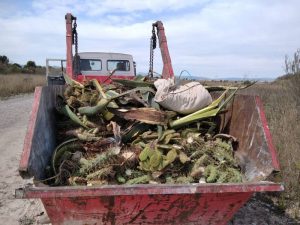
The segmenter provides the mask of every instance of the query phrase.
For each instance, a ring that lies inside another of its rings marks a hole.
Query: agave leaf
[[[202,109],[191,114],[185,117],[193,117],[195,115],[203,113],[211,110],[217,107],[218,107],[218,106],[220,103],[225,97],[227,93],[230,89],[226,89],[221,95],[208,106]]]
[[[238,89],[242,90],[240,89],[245,89],[255,84],[256,82],[257,84],[257,81],[253,81],[246,85],[241,85],[238,87],[230,86],[232,87],[226,86],[204,86],[207,90],[211,92],[212,91],[220,91],[228,89],[233,90]]]
[[[118,105],[114,102],[111,100],[114,98],[118,96],[119,96],[118,93],[112,91],[108,91],[105,94],[101,86],[96,79],[92,80],[97,89],[101,94],[102,95],[102,99],[99,101],[98,102],[96,106],[90,106],[82,107],[78,108],[78,112],[81,114],[88,115],[93,115],[97,113],[102,112],[106,107],[117,108],[118,108]],[[107,112],[105,112],[104,115],[106,118],[106,119],[110,120],[113,116],[111,113]]]
[[[182,126],[187,125],[196,121],[212,117],[216,116],[227,104],[234,96],[238,89],[236,89],[223,101],[225,102],[220,103],[223,98],[224,98],[225,94],[224,92],[217,100],[216,100],[210,105],[209,106],[194,113],[176,120],[170,122],[169,125],[172,128],[177,128]],[[215,107],[218,106],[217,108]]]
[[[220,103],[225,97],[225,96],[230,89],[226,89],[219,97],[210,104],[211,108],[216,107],[220,104]],[[235,90],[237,90],[236,88]]]
[[[238,87],[221,86],[204,86],[209,92],[216,91],[233,90],[234,90]]]
[[[162,138],[163,132],[163,126],[159,125],[157,127],[158,136],[158,140],[160,140]]]
[[[68,151],[70,152],[74,152],[80,149],[81,147],[82,146],[78,143],[78,139],[76,138],[72,138],[74,139],[70,139],[60,144],[56,147],[52,156],[52,168],[54,172],[54,174],[56,174],[58,173],[57,168],[59,167],[58,163],[63,154]]]
[[[141,94],[142,98],[145,102],[149,103],[150,92],[146,92]]]
[[[142,81],[138,80],[134,80],[120,79],[112,79],[114,82],[119,83],[125,86],[133,88],[140,87],[148,87],[155,88],[154,84],[151,82]]]
[[[122,109],[109,109],[109,111],[118,116],[127,120],[134,120],[142,122],[147,124],[158,125],[165,125],[168,123],[168,119],[165,112],[160,111],[153,108],[149,108],[145,107],[144,108],[140,108]]]
[[[88,120],[87,116],[84,115],[82,118],[82,123],[88,127],[91,128],[96,128],[99,126],[93,122],[92,122],[89,120]]]
[[[104,110],[112,100],[113,100],[120,97],[131,93],[134,92],[142,90],[147,90],[150,88],[144,87],[139,87],[127,91],[117,95],[117,96],[103,98],[98,102],[96,106],[94,106],[80,107],[78,110],[80,114],[91,115],[97,114],[98,113]]]
[[[103,89],[99,83],[98,80],[94,79],[93,78],[92,82],[95,87],[100,94],[101,94],[102,98],[107,98],[107,97],[104,91],[103,90]]]
[[[68,105],[65,105],[58,109],[58,110],[65,115],[69,117],[72,121],[81,126],[88,129],[88,126],[82,122],[76,114],[72,111]]]
[[[102,111],[102,114],[104,118],[106,121],[110,121],[114,116],[114,114],[113,114],[107,110],[103,110],[105,111]]]
[[[76,137],[78,137],[78,139],[84,141],[89,141],[87,142],[92,141],[98,141],[102,138],[101,137],[97,137],[93,134],[87,133],[88,132],[85,132],[81,133],[76,133]]]
[[[108,98],[113,98],[118,96],[120,94],[112,90],[109,90],[105,93]],[[116,101],[111,101],[107,106],[107,107],[114,108],[119,108],[119,106],[114,102]]]
[[[84,87],[84,85],[77,81],[73,79],[68,75],[65,73],[63,73],[63,76],[67,84],[73,86],[77,86],[83,89]]]
[[[151,107],[159,110],[160,109],[160,105],[154,100],[154,97],[150,97],[149,102],[150,100],[150,105]]]
[[[144,81],[146,77],[142,75],[138,75],[134,77],[134,80],[137,81]]]
[[[224,101],[225,102],[222,102],[218,108],[220,112],[225,106],[226,106],[229,101],[231,101],[235,94],[239,89],[237,89],[233,91]]]
[[[226,89],[222,94],[222,95],[215,100],[208,106],[193,113],[184,117],[186,119],[192,118],[198,115],[199,114],[201,114],[209,111],[217,107],[218,107],[218,106],[223,99],[224,99],[226,95],[229,90],[230,89]]]
[[[106,98],[103,98],[99,100],[96,106],[91,106],[93,107],[89,106],[83,107],[78,108],[78,112],[83,115],[94,115],[104,110],[108,104],[109,104],[110,100]]]

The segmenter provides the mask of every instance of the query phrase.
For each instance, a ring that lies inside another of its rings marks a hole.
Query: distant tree
[[[0,56],[0,63],[7,65],[8,65],[9,61],[9,58],[7,56],[3,55],[4,56]]]
[[[14,64],[10,64],[8,69],[7,72],[10,73],[21,73],[22,71],[22,66],[21,65],[17,63],[12,63]]]
[[[35,62],[30,60],[30,61],[27,62],[22,71],[24,73],[35,73],[37,67]]]
[[[21,65],[17,63],[13,63],[12,66],[18,68],[20,68],[21,70],[22,66]]]
[[[25,66],[25,67],[30,68],[36,68],[37,67],[35,62],[33,61],[28,61]]]
[[[4,55],[0,55],[0,73],[3,74],[7,74],[8,67],[9,65],[9,61],[8,57]]]
[[[245,80],[244,82],[243,80],[243,85],[247,86],[251,84],[252,82],[249,80]]]

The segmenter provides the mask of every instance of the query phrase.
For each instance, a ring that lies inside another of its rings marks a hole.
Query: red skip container
[[[272,172],[280,169],[275,149],[273,145],[260,98],[256,96],[236,95],[232,105],[228,111],[221,116],[222,126],[226,127],[229,134],[237,137],[239,143],[236,154],[240,166],[248,181],[244,183],[212,184],[189,184],[167,185],[163,184],[153,185],[107,185],[95,187],[78,186],[50,187],[42,187],[28,186],[16,190],[16,198],[40,198],[53,225],[60,224],[105,224],[109,225],[130,224],[150,224],[154,225],[167,224],[207,225],[212,224],[222,225],[227,223],[235,213],[255,192],[283,191],[283,184],[265,181]],[[20,175],[24,178],[33,178],[41,180],[45,178],[45,169],[51,159],[52,153],[56,146],[55,111],[56,94],[62,94],[64,87],[60,86],[36,87],[34,101],[19,167]]]

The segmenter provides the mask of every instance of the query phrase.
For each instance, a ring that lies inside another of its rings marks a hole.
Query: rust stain
[[[144,218],[145,220],[146,218],[145,214],[144,216],[143,214],[147,208],[151,206],[153,204],[151,203],[147,204],[143,209],[139,210],[139,212],[127,223],[125,224],[132,224],[138,217],[142,215]]]
[[[115,225],[116,223],[116,213],[114,211],[115,201],[115,197],[111,196],[101,196],[100,199],[104,206],[107,210],[107,212],[103,215],[102,220],[103,223],[106,224],[107,224],[108,221],[110,225]]]

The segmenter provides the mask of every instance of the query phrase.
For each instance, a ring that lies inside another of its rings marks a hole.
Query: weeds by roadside
[[[279,206],[285,209],[288,214],[296,219],[300,217],[300,167],[300,96],[300,74],[296,74],[288,77],[282,77],[271,83],[257,84],[244,91],[245,94],[252,94],[259,95],[264,103],[264,107],[269,126],[278,155],[281,169],[280,175],[285,187],[285,191],[279,196],[277,202]]]
[[[0,98],[3,98],[11,96],[20,94],[33,92],[36,86],[40,86],[45,85],[46,81],[45,75],[38,75],[18,74],[13,74],[9,75],[0,75]]]

